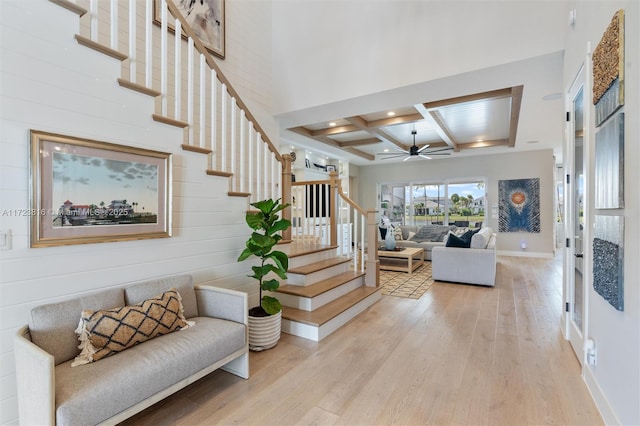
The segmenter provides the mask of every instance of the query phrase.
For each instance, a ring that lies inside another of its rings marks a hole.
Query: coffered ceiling
[[[564,131],[564,97],[562,87],[563,51],[543,55],[472,71],[297,110],[279,113],[276,117],[280,126],[283,149],[305,149],[323,157],[345,160],[358,166],[379,165],[407,160],[404,156],[384,155],[385,151],[392,153],[409,150],[413,143],[412,130],[416,131],[415,142],[418,147],[429,145],[425,153],[437,150],[453,157],[490,155],[514,152],[548,149],[552,150],[557,162],[562,162],[562,143]],[[410,162],[429,161],[417,156],[412,156]],[[446,159],[450,156],[434,156],[432,160]]]
[[[414,142],[413,132],[415,129],[415,143],[420,149],[427,145],[423,151],[427,156],[415,156],[411,159],[425,159],[431,152],[439,155],[498,146],[515,147],[523,89],[521,85],[446,99],[421,103],[392,110],[375,112],[347,117],[337,118],[329,122],[315,123],[293,127],[288,130],[369,161],[389,159],[406,159],[399,150],[408,151]]]

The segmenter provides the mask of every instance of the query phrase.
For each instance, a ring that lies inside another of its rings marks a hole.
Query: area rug
[[[415,299],[419,299],[431,286],[433,282],[431,266],[431,262],[427,261],[410,275],[404,272],[384,271],[380,270],[380,281],[382,288],[382,294]]]

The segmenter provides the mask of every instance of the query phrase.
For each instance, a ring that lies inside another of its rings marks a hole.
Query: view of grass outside
[[[399,223],[417,225],[432,223],[445,223],[473,227],[479,226],[484,221],[485,209],[485,199],[484,182],[480,181],[458,183],[408,184],[381,185],[382,213],[389,217],[392,223]]]

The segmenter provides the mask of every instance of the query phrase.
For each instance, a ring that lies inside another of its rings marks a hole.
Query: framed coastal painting
[[[174,4],[185,19],[200,41],[210,52],[221,59],[225,59],[225,0],[174,0]],[[162,8],[162,0],[154,0],[154,20],[157,24],[161,24]],[[175,26],[173,23],[173,19],[169,13],[169,19],[168,26],[171,31],[175,32]]]
[[[38,247],[171,237],[171,154],[92,140],[32,130],[30,171],[31,187],[31,205],[29,211],[31,222],[31,247]]]

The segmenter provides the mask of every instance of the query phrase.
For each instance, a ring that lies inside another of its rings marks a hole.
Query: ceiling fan
[[[389,152],[378,153],[376,154],[387,156],[381,159],[383,160],[397,158],[405,156],[407,157],[401,161],[406,161],[414,157],[417,157],[425,159],[431,159],[430,155],[450,155],[453,148],[449,147],[437,148],[438,149],[427,150],[430,145],[428,144],[419,148],[416,144],[415,139],[417,132],[415,129],[410,132],[413,136],[413,144],[407,151],[396,147],[395,149],[400,152]]]

